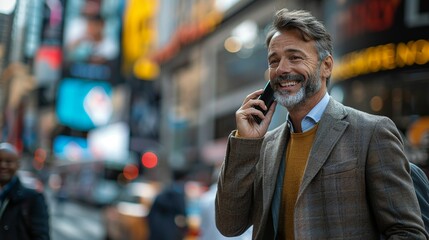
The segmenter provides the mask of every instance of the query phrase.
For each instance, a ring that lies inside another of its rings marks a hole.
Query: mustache
[[[302,75],[298,74],[285,74],[287,75],[282,75],[277,77],[273,79],[275,81],[272,81],[276,84],[277,83],[281,83],[279,82],[289,80],[300,81],[304,81],[305,79],[306,78]]]

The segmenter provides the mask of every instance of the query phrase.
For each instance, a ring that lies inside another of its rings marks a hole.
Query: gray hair
[[[16,148],[11,144],[6,142],[2,142],[1,144],[0,142],[0,151],[3,151],[14,155],[19,156],[19,154]]]
[[[273,21],[271,28],[267,35],[266,40],[266,46],[268,47],[272,38],[276,32],[280,32],[292,29],[296,29],[300,31],[304,40],[305,41],[309,41],[314,40],[316,44],[316,48],[318,53],[319,61],[321,61],[330,54],[332,56],[333,49],[333,45],[331,35],[327,31],[324,25],[319,21],[310,13],[306,11],[302,10],[296,10],[290,11],[285,8],[276,12]],[[327,85],[329,81],[329,77],[327,83]]]

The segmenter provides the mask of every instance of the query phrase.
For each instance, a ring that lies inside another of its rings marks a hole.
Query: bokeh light
[[[132,180],[138,177],[139,171],[138,167],[132,164],[129,164],[124,167],[123,172],[124,177],[128,180]]]
[[[370,103],[371,109],[376,112],[378,112],[382,110],[383,106],[383,101],[381,97],[379,96],[375,96],[371,98]]]
[[[241,50],[242,46],[241,42],[239,42],[237,38],[233,37],[230,37],[225,40],[224,45],[225,48],[228,52],[235,53]]]
[[[158,157],[155,153],[151,152],[147,152],[143,154],[141,160],[143,166],[147,168],[153,168],[157,166],[158,162]]]

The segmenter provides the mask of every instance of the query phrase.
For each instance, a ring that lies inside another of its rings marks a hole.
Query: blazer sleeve
[[[428,239],[428,235],[424,227],[410,172],[409,164],[404,152],[402,139],[394,123],[390,119],[382,117],[377,123],[372,133],[369,145],[368,156],[366,168],[366,179],[369,202],[372,208],[376,222],[382,234],[388,239]]]
[[[222,166],[218,181],[218,187],[216,197],[215,206],[216,224],[219,231],[224,235],[229,237],[241,235],[251,226],[252,212],[252,201],[255,172],[254,170],[259,158],[260,151],[263,139],[250,139],[236,138],[234,132],[229,136],[225,160]]]

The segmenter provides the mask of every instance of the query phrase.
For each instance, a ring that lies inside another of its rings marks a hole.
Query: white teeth
[[[295,85],[299,82],[293,81],[289,82],[281,83],[279,84],[283,87],[290,87]]]

